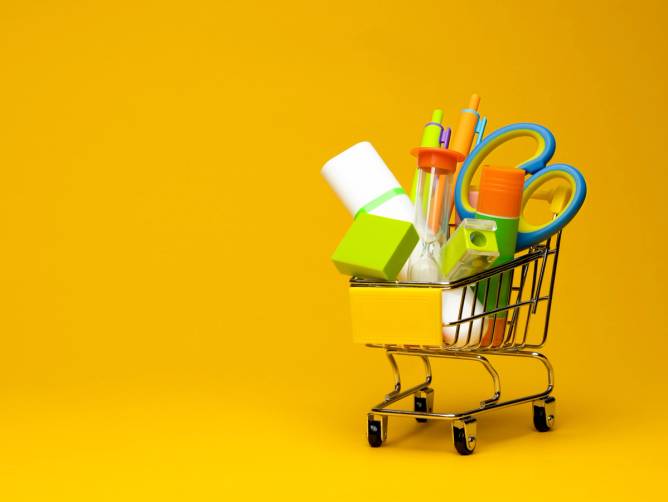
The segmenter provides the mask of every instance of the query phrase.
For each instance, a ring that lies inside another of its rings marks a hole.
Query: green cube
[[[354,221],[335,251],[331,258],[337,268],[341,273],[354,276],[390,280],[395,280],[398,274],[410,256],[419,239],[418,234],[413,225],[408,222],[362,213]]]

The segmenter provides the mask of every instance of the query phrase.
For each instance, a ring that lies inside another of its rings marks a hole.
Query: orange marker
[[[481,139],[486,123],[486,118],[480,119],[478,111],[480,100],[480,95],[473,93],[469,102],[468,108],[462,109],[459,121],[449,148],[465,156],[469,155],[475,134],[478,133],[478,143]],[[451,204],[453,204],[453,197],[450,197]],[[461,162],[457,167],[461,167]],[[453,212],[451,207],[450,213]]]
[[[448,145],[444,145],[444,147],[456,152],[465,157],[469,154],[472,143],[477,130],[479,116],[478,111],[480,100],[480,96],[474,93],[469,100],[469,107],[462,110],[458,126],[452,139]],[[439,183],[438,187],[439,193],[435,199],[437,206],[434,206],[433,217],[430,223],[434,229],[443,224],[437,219],[437,215],[442,215],[442,207],[439,205],[446,200],[450,207],[449,216],[453,211],[454,200],[452,194],[446,199],[440,191],[445,188],[445,183]],[[449,238],[449,229],[446,221],[446,238]],[[459,161],[457,168],[462,164]],[[454,184],[449,188],[454,189]]]
[[[465,156],[469,154],[474,136],[476,132],[476,127],[478,123],[479,117],[478,109],[480,101],[480,96],[474,93],[470,99],[468,107],[461,111],[460,119],[449,148]]]

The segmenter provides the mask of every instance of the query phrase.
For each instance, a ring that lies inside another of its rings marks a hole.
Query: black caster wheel
[[[544,399],[533,403],[533,423],[537,431],[542,432],[547,432],[553,428],[555,419],[555,398],[551,396]]]
[[[462,455],[469,455],[473,453],[475,449],[477,441],[476,434],[477,429],[476,424],[476,420],[472,418],[466,418],[466,419],[454,421],[452,426],[453,440],[457,452]]]
[[[433,413],[433,408],[434,392],[432,388],[428,388],[420,391],[414,396],[414,411],[419,412]],[[416,418],[416,421],[420,423],[425,423],[429,420],[425,418]]]
[[[383,442],[386,438],[387,424],[387,417],[383,417],[379,420],[370,417],[368,420],[367,435],[368,442],[370,446],[376,448],[381,446]]]

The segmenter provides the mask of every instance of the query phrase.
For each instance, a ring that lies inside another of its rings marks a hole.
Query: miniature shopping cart
[[[371,447],[380,447],[387,437],[389,416],[414,417],[419,423],[431,420],[445,420],[451,422],[454,445],[460,454],[469,455],[476,447],[476,416],[482,413],[525,403],[532,403],[534,427],[541,432],[551,430],[555,419],[555,398],[551,395],[554,384],[552,367],[547,358],[536,350],[543,346],[547,338],[561,236],[561,232],[508,263],[453,283],[382,282],[352,278],[349,287],[354,340],[370,347],[384,349],[391,365],[394,377],[394,389],[368,412],[367,438]],[[432,386],[431,357],[473,361],[481,364],[493,380],[493,395],[480,402],[479,407],[458,411],[434,411],[434,390]],[[533,359],[541,363],[547,374],[547,387],[542,392],[501,401],[500,375],[489,360],[496,356]],[[396,356],[411,356],[421,358],[426,377],[423,382],[403,390]],[[442,320],[443,301],[459,303],[455,305],[457,315],[452,319]],[[413,396],[413,409],[397,409],[390,406]]]

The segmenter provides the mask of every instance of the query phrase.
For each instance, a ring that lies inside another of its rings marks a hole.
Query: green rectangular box
[[[395,280],[398,274],[410,256],[419,239],[417,232],[412,224],[408,222],[386,218],[362,212],[354,221],[335,251],[331,258],[337,268],[341,273],[353,276],[391,280]]]

